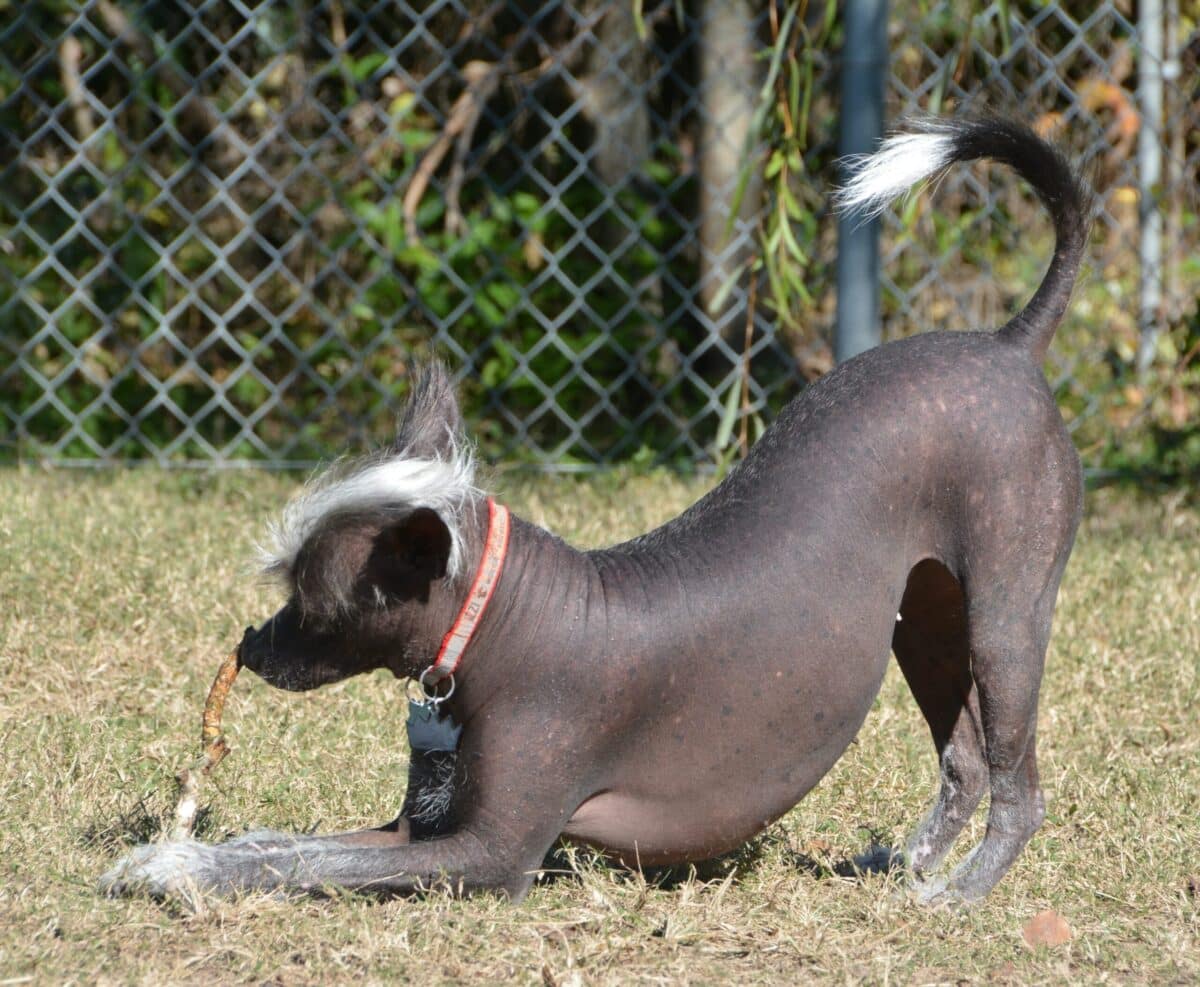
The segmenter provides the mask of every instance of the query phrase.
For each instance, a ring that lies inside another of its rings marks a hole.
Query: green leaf
[[[381,66],[387,62],[388,58],[387,54],[380,52],[374,52],[356,60],[351,60],[350,67],[351,74],[356,81],[361,82],[370,76]]]
[[[778,194],[781,202],[783,206],[785,215],[790,219],[799,220],[803,217],[804,213],[790,186],[785,185],[781,185]]]
[[[800,265],[806,265],[808,261],[807,256],[795,239],[791,228],[791,224],[785,220],[780,222],[780,229],[782,233],[783,240],[793,260]]]
[[[802,147],[808,147],[807,133],[814,82],[815,63],[811,51],[806,48],[803,56],[804,74],[803,96],[800,110],[798,114],[799,125],[797,136],[797,140]]]
[[[730,204],[728,217],[723,232],[723,241],[728,239],[730,235],[739,212],[752,173],[753,163],[751,157],[747,155],[740,172],[738,178]]]
[[[789,63],[788,107],[794,124],[800,123],[800,97],[802,73],[801,68],[801,63],[797,62]],[[806,42],[805,47],[806,56],[808,51],[808,45]]]
[[[740,376],[735,376],[727,392],[714,443],[715,450],[719,453],[726,449],[730,441],[737,419],[742,383]]]
[[[719,287],[712,297],[707,307],[708,314],[715,316],[722,310],[730,292],[745,272],[746,265],[742,263],[733,270]]]
[[[647,38],[647,32],[644,19],[643,4],[643,0],[632,0],[632,14],[638,39],[644,42]]]

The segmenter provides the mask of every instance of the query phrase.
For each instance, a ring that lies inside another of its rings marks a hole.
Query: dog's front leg
[[[398,816],[388,823],[371,829],[331,835],[327,838],[357,845],[377,845],[380,834],[387,833],[395,834],[390,844],[428,839],[449,832],[448,812],[454,789],[457,756],[456,752],[413,750],[410,761],[405,800]],[[307,837],[267,830],[251,831],[231,842],[257,843],[264,848],[290,844]]]
[[[313,892],[329,886],[381,894],[400,894],[444,884],[457,893],[493,890],[520,899],[580,797],[577,759],[563,755],[564,746],[551,744],[546,751],[515,756],[492,737],[480,743],[465,743],[459,755],[471,770],[463,769],[448,818],[454,820],[452,832],[413,839],[402,815],[398,828],[362,831],[338,836],[294,836],[265,832],[251,833],[224,844],[208,845],[192,840],[138,847],[101,879],[102,890],[114,895],[141,891],[157,897],[188,893],[192,888],[227,896],[256,890]],[[519,738],[533,735],[528,725],[502,717],[505,732]],[[480,752],[481,747],[498,755],[492,758]]]
[[[338,837],[296,837],[287,845],[283,834],[251,834],[224,844],[208,845],[190,840],[139,847],[101,880],[103,890],[114,895],[141,891],[160,898],[195,890],[228,896],[253,891],[314,891],[334,887],[380,894],[400,894],[444,884],[458,894],[491,889],[519,899],[526,891],[545,848],[537,852],[519,843],[515,846],[482,837],[466,828],[450,835],[410,844],[407,833],[369,831]]]
[[[302,834],[266,829],[252,830],[226,841],[222,846],[240,846],[255,847],[263,851],[292,847],[318,841],[335,842],[345,847],[359,846],[396,845],[414,840],[410,820],[402,813],[387,824],[367,829],[321,834]]]

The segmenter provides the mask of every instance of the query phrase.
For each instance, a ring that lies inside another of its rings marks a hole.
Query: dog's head
[[[274,686],[301,691],[382,666],[403,677],[419,673],[451,621],[456,603],[456,588],[477,510],[487,510],[474,484],[474,462],[461,434],[461,418],[449,378],[441,366],[433,365],[417,381],[394,442],[384,451],[333,467],[312,481],[293,499],[271,531],[271,546],[263,551],[264,571],[282,581],[289,595],[286,605],[260,629],[249,628],[241,644],[241,662]]]

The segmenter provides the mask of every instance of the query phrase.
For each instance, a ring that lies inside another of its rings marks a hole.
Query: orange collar
[[[497,586],[507,554],[511,523],[508,509],[488,498],[489,518],[488,530],[481,560],[471,588],[455,621],[443,639],[435,662],[421,674],[420,682],[433,686],[448,678],[452,678]]]

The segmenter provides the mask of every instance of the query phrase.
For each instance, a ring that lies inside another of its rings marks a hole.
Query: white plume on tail
[[[874,154],[852,157],[848,162],[851,169],[850,177],[835,194],[835,202],[840,211],[860,214],[867,218],[879,216],[890,202],[919,183],[929,179],[955,161],[955,133],[949,130],[938,130],[935,125],[926,125],[923,132],[898,134],[886,139]]]
[[[880,215],[891,201],[957,163],[988,159],[1011,169],[1031,187],[1054,221],[1055,251],[1042,282],[1026,306],[997,331],[998,339],[1023,345],[1034,359],[1041,362],[1065,313],[1085,253],[1095,201],[1093,192],[1062,153],[1022,124],[994,117],[978,119],[957,118],[908,120],[901,125],[900,132],[882,142],[875,154],[855,157],[846,162],[847,178],[833,199],[840,211],[870,218]]]

